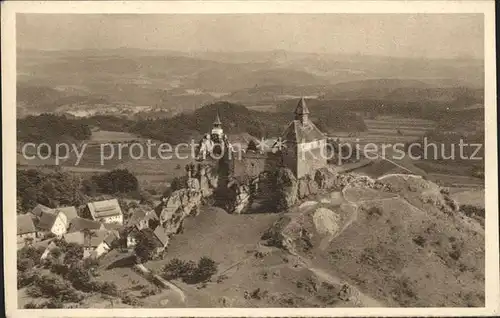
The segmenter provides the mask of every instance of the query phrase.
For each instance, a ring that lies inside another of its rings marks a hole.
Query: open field
[[[340,133],[330,137],[334,138],[338,137],[342,143],[356,143],[362,146],[371,143],[379,144],[382,143],[387,144],[404,143],[416,140],[435,127],[435,123],[432,121],[420,119],[405,118],[392,116],[381,116],[374,119],[365,119],[364,121],[367,127],[367,131],[354,134],[350,133]]]

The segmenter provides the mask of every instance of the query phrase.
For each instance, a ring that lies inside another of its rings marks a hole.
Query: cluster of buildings
[[[210,133],[206,134],[200,142],[198,156],[199,160],[203,160],[220,157],[218,152],[223,151],[224,156],[221,162],[225,161],[228,170],[226,174],[236,177],[246,176],[254,177],[265,171],[271,171],[279,167],[289,168],[297,179],[310,175],[316,170],[327,166],[327,136],[319,130],[310,118],[310,113],[304,98],[300,98],[294,113],[294,119],[289,123],[284,132],[267,151],[247,151],[239,155],[229,155],[233,148],[228,137],[223,131],[221,119],[217,116]]]
[[[115,247],[123,247],[131,249],[137,244],[137,238],[140,233],[147,236],[154,242],[158,252],[163,250],[168,242],[168,236],[159,223],[159,218],[154,210],[145,211],[141,208],[133,209],[131,216],[126,220],[117,198],[103,201],[90,202],[78,213],[77,208],[72,206],[67,207],[51,208],[38,204],[31,212],[17,216],[17,243],[18,249],[28,245],[47,248],[43,254],[42,259],[48,256],[51,249],[56,247],[54,238],[61,239],[68,243],[76,243],[82,245],[84,249],[83,258],[92,257],[97,258],[105,254]]]

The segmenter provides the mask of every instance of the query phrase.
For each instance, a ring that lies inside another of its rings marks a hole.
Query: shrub
[[[156,287],[148,287],[141,291],[141,297],[147,297],[149,296],[158,294],[160,290]]]
[[[18,288],[22,288],[32,284],[33,283],[38,279],[38,273],[33,271],[27,271],[21,272],[23,271],[17,271],[17,284]]]
[[[71,267],[70,266],[67,276],[68,279],[71,283],[73,287],[77,289],[82,291],[87,292],[97,289],[94,283],[91,281],[92,277],[89,270],[81,264],[77,264]]]
[[[114,296],[117,296],[118,294],[118,289],[115,283],[111,282],[103,282],[97,284],[98,290],[103,294]]]
[[[84,252],[83,246],[79,244],[75,243],[68,243],[66,247],[65,248],[64,263],[69,266],[73,266],[72,265],[77,263],[83,258]]]
[[[414,243],[422,247],[425,245],[426,241],[427,240],[423,237],[419,235],[418,237],[417,235],[417,237],[413,239]]]
[[[195,277],[197,281],[201,282],[205,282],[210,280],[213,275],[217,273],[217,264],[211,259],[207,257],[202,257],[199,262],[196,270],[194,274]]]
[[[196,265],[193,261],[183,261],[178,259],[174,259],[164,266],[162,276],[168,280],[181,278],[185,282],[189,284],[194,284],[206,282],[210,280],[217,272],[217,264],[211,259],[207,257],[202,257]]]
[[[471,205],[464,205],[460,207],[460,211],[464,213],[465,215],[469,217],[478,216],[484,218],[485,218],[485,209],[483,208]]]
[[[35,309],[39,308],[38,305],[32,302],[28,302],[30,303],[25,304],[24,308],[27,309]]]
[[[140,300],[136,297],[127,293],[128,294],[123,295],[122,298],[122,302],[129,305],[134,306],[140,306],[141,304]]]
[[[157,246],[155,242],[149,237],[145,235],[141,232],[139,232],[136,239],[137,243],[135,247],[134,246],[134,251],[138,261],[142,263],[152,259],[153,256],[155,252],[155,250]]]
[[[372,207],[367,210],[368,215],[373,216],[379,216],[383,215],[383,210],[379,207]]]
[[[26,265],[24,259],[29,259],[32,261],[33,265],[38,265],[40,262],[40,258],[44,252],[45,248],[36,248],[32,246],[24,246],[24,247],[17,251],[17,261],[18,265],[21,263],[25,263],[21,266]]]
[[[28,258],[25,258],[18,260],[17,265],[18,272],[19,271],[23,272],[34,267],[35,263],[32,259]]]
[[[169,280],[181,278],[183,280],[189,277],[191,277],[196,269],[196,264],[191,261],[183,261],[179,259],[175,258],[168,263],[164,266],[162,275],[165,279]]]
[[[35,280],[35,284],[31,290],[34,295],[39,295],[47,298],[51,298],[58,299],[65,302],[77,302],[81,300],[81,296],[73,289],[69,283],[61,278],[47,275],[44,275]]]

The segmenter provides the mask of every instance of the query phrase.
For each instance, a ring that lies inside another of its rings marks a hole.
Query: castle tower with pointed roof
[[[219,141],[218,141],[219,143],[222,139],[223,134],[222,123],[220,119],[219,113],[217,112],[216,118],[213,124],[213,129],[212,127],[211,133],[212,139],[219,139]]]
[[[304,98],[301,98],[295,110],[295,118],[287,127],[282,137],[284,145],[282,156],[283,165],[291,170],[296,177],[300,178],[308,174],[312,174],[314,170],[327,166],[326,137],[312,122],[309,118],[309,111]]]

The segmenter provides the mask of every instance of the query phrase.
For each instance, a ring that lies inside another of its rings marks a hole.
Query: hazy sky
[[[352,53],[412,57],[450,57],[463,56],[483,58],[483,14],[428,14],[424,15],[396,14],[277,14],[219,15],[169,15],[165,14],[151,15],[37,14],[17,14],[17,46],[21,48],[60,49],[111,48],[123,47],[165,49],[179,51],[264,51],[278,49],[306,52],[331,53]]]

